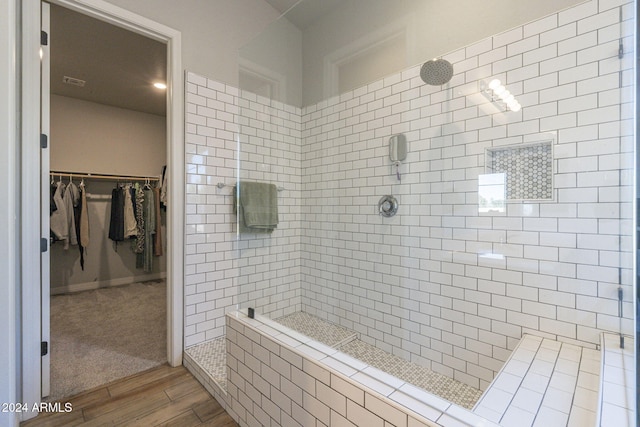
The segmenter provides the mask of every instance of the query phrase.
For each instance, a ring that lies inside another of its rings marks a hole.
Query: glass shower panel
[[[453,2],[348,0],[342,1],[303,0],[240,50],[238,179],[281,186],[277,196],[279,222],[271,234],[238,233],[238,306],[274,318],[301,311],[357,332],[361,341],[480,390],[486,389],[524,333],[596,349],[602,332],[634,336],[634,276],[633,219],[634,212],[633,55],[618,57],[617,40],[632,48],[634,31],[633,2],[594,8],[595,2],[545,1],[521,9],[505,2]],[[421,74],[422,64],[436,58],[452,64],[453,76],[443,84],[432,85]],[[399,164],[389,159],[389,140],[400,133],[407,138],[407,158]],[[395,216],[382,217],[377,203],[389,195],[399,202]],[[488,82],[499,79],[503,89],[488,91]],[[509,94],[518,99],[519,108],[511,107]]]
[[[300,297],[301,205],[302,183],[300,142],[302,138],[300,120],[301,86],[301,48],[302,36],[299,30],[286,19],[282,18],[272,24],[239,52],[238,134],[236,188],[237,194],[236,219],[244,224],[235,223],[238,268],[236,305],[245,311],[250,307],[258,314],[278,317],[300,309]],[[271,226],[262,229],[253,227],[250,217],[259,222],[264,220],[265,209],[269,211]],[[260,188],[252,194],[251,186]],[[268,191],[270,198],[264,197]]]

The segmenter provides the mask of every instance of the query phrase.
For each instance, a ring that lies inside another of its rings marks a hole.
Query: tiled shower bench
[[[520,341],[501,370],[475,406],[473,411],[487,419],[506,427],[542,426],[547,427],[562,426],[577,427],[606,426],[634,426],[632,411],[625,409],[633,407],[633,387],[625,387],[625,379],[631,377],[623,372],[624,366],[633,369],[633,338],[625,337],[625,350],[619,348],[619,335],[602,334],[600,351],[526,334]]]
[[[438,426],[453,427],[475,426],[498,427],[498,424],[488,421],[464,408],[423,390],[333,348],[318,342],[268,318],[257,315],[252,319],[240,312],[227,313],[226,333],[227,342],[228,386],[224,407],[238,416],[240,425],[292,426],[373,427],[434,427]]]
[[[633,341],[628,337],[626,348],[623,352],[611,345],[619,336],[603,336],[602,352],[594,350],[531,335],[525,335],[492,383],[471,411],[422,390],[347,355],[298,333],[272,320],[261,316],[251,319],[239,312],[227,314],[227,338],[228,390],[223,390],[215,383],[197,372],[201,381],[223,406],[243,425],[305,426],[309,425],[382,427],[389,425],[409,427],[439,426],[452,427],[475,426],[541,426],[550,427],[633,426],[631,411],[623,409],[633,407],[633,387],[621,387],[622,366],[633,368]],[[603,387],[611,396],[601,397]],[[628,406],[621,395],[629,400]]]

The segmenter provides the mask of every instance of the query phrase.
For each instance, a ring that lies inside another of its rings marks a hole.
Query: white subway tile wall
[[[438,87],[426,86],[418,76],[419,66],[354,91],[303,109],[302,128],[305,232],[302,243],[302,301],[304,310],[357,331],[365,341],[484,390],[524,332],[531,332],[564,342],[595,347],[601,331],[618,331],[617,291],[619,267],[625,296],[623,331],[632,334],[631,207],[631,129],[626,125],[632,92],[630,59],[618,59],[618,38],[632,50],[633,11],[631,2],[590,1],[443,56],[454,64],[454,77],[449,85]],[[510,204],[503,216],[478,213],[478,175],[485,173],[485,149],[546,141],[554,140],[554,192],[552,202],[530,200]],[[520,112],[504,112],[480,94],[480,80],[500,79],[524,106]],[[398,181],[387,155],[388,138],[394,133],[406,133],[410,153],[400,168],[402,181]],[[377,200],[384,194],[395,194],[401,206],[393,219],[376,215]],[[621,7],[624,22],[617,22]]]
[[[186,346],[190,346],[224,334],[224,313],[246,300],[261,313],[275,318],[300,309],[358,332],[364,341],[484,390],[525,332],[568,343],[596,347],[600,331],[618,332],[617,303],[618,275],[625,291],[623,333],[632,333],[632,188],[633,4],[627,1],[593,0],[445,55],[454,65],[454,77],[447,86],[426,86],[419,77],[419,66],[317,104],[300,109],[269,101],[190,73],[187,77],[187,201]],[[503,214],[478,213],[478,176],[485,173],[485,149],[553,140],[553,201],[511,201]],[[217,189],[216,182],[235,183],[239,163],[241,178],[273,182],[286,188],[279,196],[281,223],[272,236],[236,236],[230,188]],[[504,112],[480,93],[479,80],[500,79],[523,105],[520,112]],[[395,133],[407,134],[409,153],[400,168],[400,182],[388,157],[388,138]],[[385,219],[377,214],[378,199],[393,193],[401,204],[397,216]],[[619,60],[617,41],[621,36],[626,56]],[[621,7],[623,23],[616,21]]]
[[[238,307],[260,307],[261,313],[275,317],[300,311],[301,203],[301,126],[299,109],[240,92],[236,88],[187,72],[186,81],[186,206],[185,313],[185,346],[189,347],[224,335],[224,313]],[[233,207],[233,187],[236,183],[240,167],[240,179],[269,182],[285,188],[278,194],[279,227],[270,235],[238,235]],[[218,189],[218,182],[228,186]]]

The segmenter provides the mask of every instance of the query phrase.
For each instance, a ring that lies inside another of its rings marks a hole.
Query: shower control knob
[[[394,216],[397,212],[398,208],[398,204],[397,200],[394,196],[390,195],[384,195],[380,200],[378,204],[378,210],[380,215],[384,217],[390,217]]]

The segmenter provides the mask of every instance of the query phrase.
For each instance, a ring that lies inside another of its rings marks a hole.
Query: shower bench
[[[527,334],[520,341],[501,370],[483,394],[475,406],[473,412],[504,427],[543,426],[547,427],[560,426],[578,427],[591,426],[634,426],[633,413],[627,409],[633,407],[633,387],[625,387],[625,378],[630,378],[633,374],[623,372],[626,364],[629,370],[634,368],[633,349],[633,338],[626,337],[625,350],[619,348],[619,335],[602,334],[600,351]]]
[[[633,411],[634,386],[624,387],[625,378],[634,377],[633,340],[628,337],[624,351],[617,348],[618,336],[602,335],[601,351],[530,335],[522,338],[501,370],[471,411],[416,387],[262,316],[248,318],[245,313],[233,312],[226,315],[226,338],[222,338],[220,349],[227,348],[224,385],[202,370],[189,352],[185,352],[185,364],[205,387],[240,424],[259,425],[259,420],[270,419],[277,425],[315,425],[318,420],[325,425],[364,425],[378,427],[391,424],[403,427],[449,427],[472,426],[496,427],[557,426],[585,427],[598,426],[632,427]],[[622,371],[626,364],[630,373]]]

